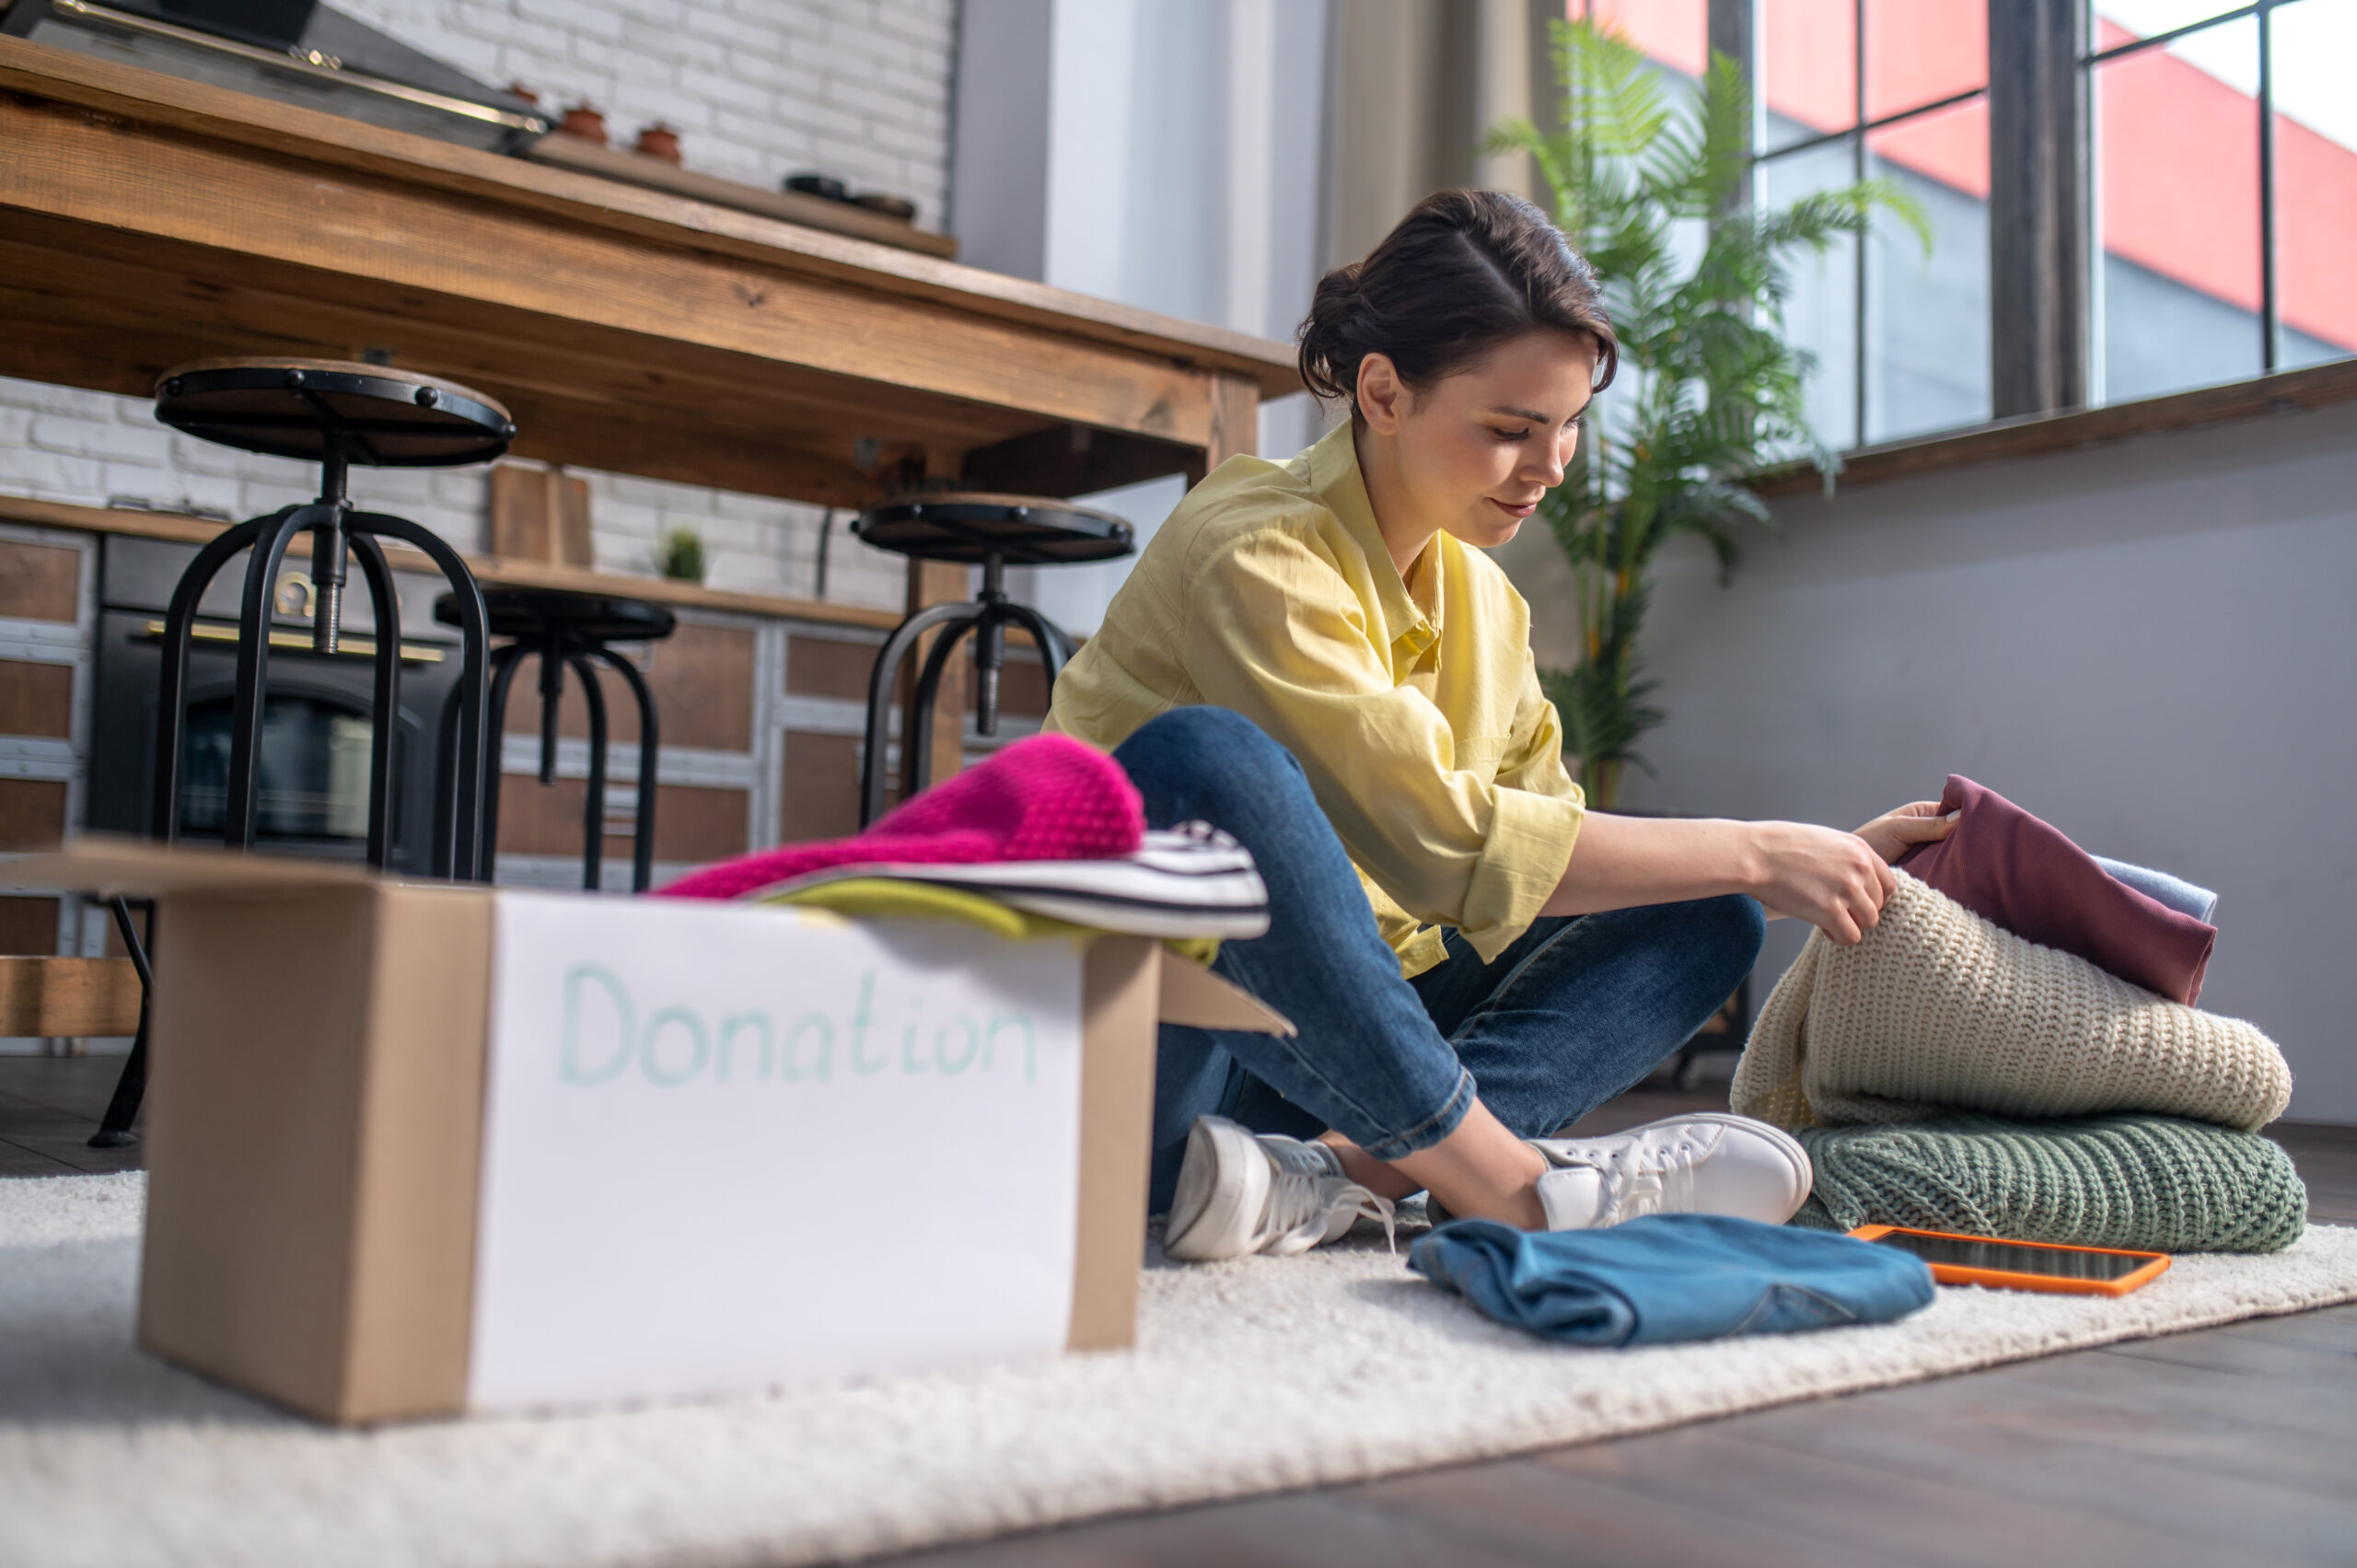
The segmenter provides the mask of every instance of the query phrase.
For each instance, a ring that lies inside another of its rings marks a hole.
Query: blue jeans
[[[1567,1343],[1617,1347],[1887,1321],[1929,1307],[1936,1294],[1930,1270],[1922,1260],[1894,1248],[1720,1214],[1649,1214],[1603,1230],[1531,1234],[1484,1219],[1463,1220],[1425,1234],[1410,1249],[1409,1267],[1466,1298],[1496,1321]]]
[[[1477,1097],[1518,1136],[1544,1136],[1634,1085],[1687,1041],[1731,993],[1758,956],[1764,917],[1754,900],[1733,896],[1575,917],[1543,918],[1486,965],[1455,931],[1446,932],[1447,959],[1410,981],[1380,935],[1353,866],[1293,757],[1239,714],[1201,706],[1172,710],[1139,728],[1113,753],[1143,794],[1149,826],[1202,819],[1229,832],[1251,851],[1269,889],[1272,926],[1261,938],[1224,943],[1216,970],[1295,1022],[1295,1038],[1163,1026],[1159,1040],[1150,1207],[1167,1208],[1190,1125],[1200,1114],[1227,1115],[1256,1130],[1306,1136],[1333,1128],[1378,1158],[1395,1159],[1438,1143],[1458,1125]]]

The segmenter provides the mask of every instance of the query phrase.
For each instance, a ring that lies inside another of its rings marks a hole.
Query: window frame
[[[1867,116],[1868,0],[1852,0],[1852,125],[1761,151],[1755,146],[1749,159],[1755,204],[1759,200],[1759,183],[1769,164],[1849,140],[1852,181],[1868,179],[1871,155],[1868,141],[1873,133],[1990,98],[1991,83],[1872,119]],[[1852,290],[1852,439],[1841,450],[1857,450],[1873,444],[1868,439],[1871,354],[1869,298],[1870,253],[1867,235],[1861,235],[1854,248]],[[1746,71],[1756,99],[1755,127],[1764,122],[1767,99],[1759,13],[1754,10],[1754,41]],[[1951,429],[1972,429],[1976,425],[1959,425]]]
[[[2255,102],[2258,117],[2258,182],[2260,273],[2260,376],[2273,375],[2281,368],[2282,341],[2278,265],[2277,161],[2272,74],[2272,15],[2277,9],[2314,0],[2250,0],[2247,4],[2144,38],[2134,39],[2105,50],[2083,49],[2076,63],[2084,101],[2090,106],[2084,117],[2084,158],[2089,170],[2100,170],[2099,116],[2093,110],[2099,66],[2246,19],[2257,20],[2258,83]],[[2095,181],[2089,181],[2082,220],[2087,241],[2091,299],[2099,301],[2105,259]],[[2103,377],[2101,344],[2091,331],[2088,372],[2090,388],[2101,388]],[[2099,0],[2084,0],[2084,38],[2095,38]],[[2100,319],[2091,318],[2090,327],[2100,331]]]
[[[2259,377],[2282,373],[2284,354],[2279,262],[2281,223],[2271,17],[2277,10],[2318,0],[2254,0],[2161,32],[2100,49],[2094,47],[2099,0],[2069,0],[2078,16],[2078,47],[2067,52],[2079,101],[2077,136],[2082,172],[2069,194],[2086,270],[2077,308],[2087,315],[2075,331],[2083,401],[2047,407],[2040,412],[2112,406],[2104,396],[2100,313],[2104,261],[2098,201],[2099,118],[2095,110],[2096,73],[2101,65],[2248,19],[2256,21],[2258,39],[2258,183],[2260,266]],[[1852,124],[1759,151],[1765,134],[1757,134],[1750,159],[1755,201],[1769,165],[1848,142],[1852,179],[1864,180],[1871,169],[1870,138],[1878,131],[1991,99],[1992,82],[1871,119],[1866,112],[1869,10],[1865,0],[1852,0]],[[1852,430],[1842,451],[1941,439],[2019,415],[1996,415],[1987,422],[1878,441],[1868,440],[1874,378],[1870,316],[1870,254],[1863,236],[1853,251],[1852,291]],[[1750,36],[1746,69],[1759,100],[1755,122],[1764,132],[1767,84],[1763,81],[1765,7],[1757,0],[1734,0]],[[1711,0],[1713,13],[1729,0]]]

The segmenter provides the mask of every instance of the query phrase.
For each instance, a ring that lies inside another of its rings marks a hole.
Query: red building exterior
[[[2247,313],[2259,310],[2258,115],[2254,98],[2163,49],[2098,66],[2096,85],[2101,242],[2108,253]],[[2278,191],[2278,289],[2283,325],[2345,350],[2357,351],[2357,288],[2350,283],[2350,258],[2357,253],[2357,153],[2278,111],[2275,117]],[[1986,0],[1867,0],[1866,116],[1871,119],[1967,92],[1986,83]],[[1772,0],[1762,6],[1764,95],[1771,112],[1815,131],[1841,131],[1855,123],[1855,42],[1852,0]],[[1976,198],[1986,199],[1989,180],[1987,107],[1980,100],[1872,134],[1875,156]],[[1621,30],[1659,63],[1691,75],[1704,67],[1704,0],[1593,0],[1596,18]],[[2127,41],[2133,36],[2107,20],[2098,22],[2101,49]]]

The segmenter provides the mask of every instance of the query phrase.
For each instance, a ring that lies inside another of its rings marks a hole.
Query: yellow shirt
[[[1562,763],[1559,718],[1539,690],[1528,641],[1529,609],[1497,565],[1444,531],[1435,535],[1403,581],[1379,535],[1347,423],[1286,463],[1235,457],[1193,489],[1151,540],[1103,621],[1057,680],[1047,726],[1109,750],[1147,721],[1174,707],[1209,703],[1246,714],[1296,757],[1367,889],[1381,932],[1412,976],[1442,959],[1441,926],[1456,926],[1486,962],[1523,934],[1563,876],[1584,813],[1584,799]]]

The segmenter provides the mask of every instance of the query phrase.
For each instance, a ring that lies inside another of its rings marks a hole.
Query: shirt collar
[[[1391,648],[1411,665],[1437,640],[1447,534],[1437,531],[1416,563],[1417,589],[1412,595],[1393,562],[1376,521],[1356,454],[1353,422],[1346,420],[1317,443],[1309,452],[1309,483],[1345,527],[1367,560]]]

